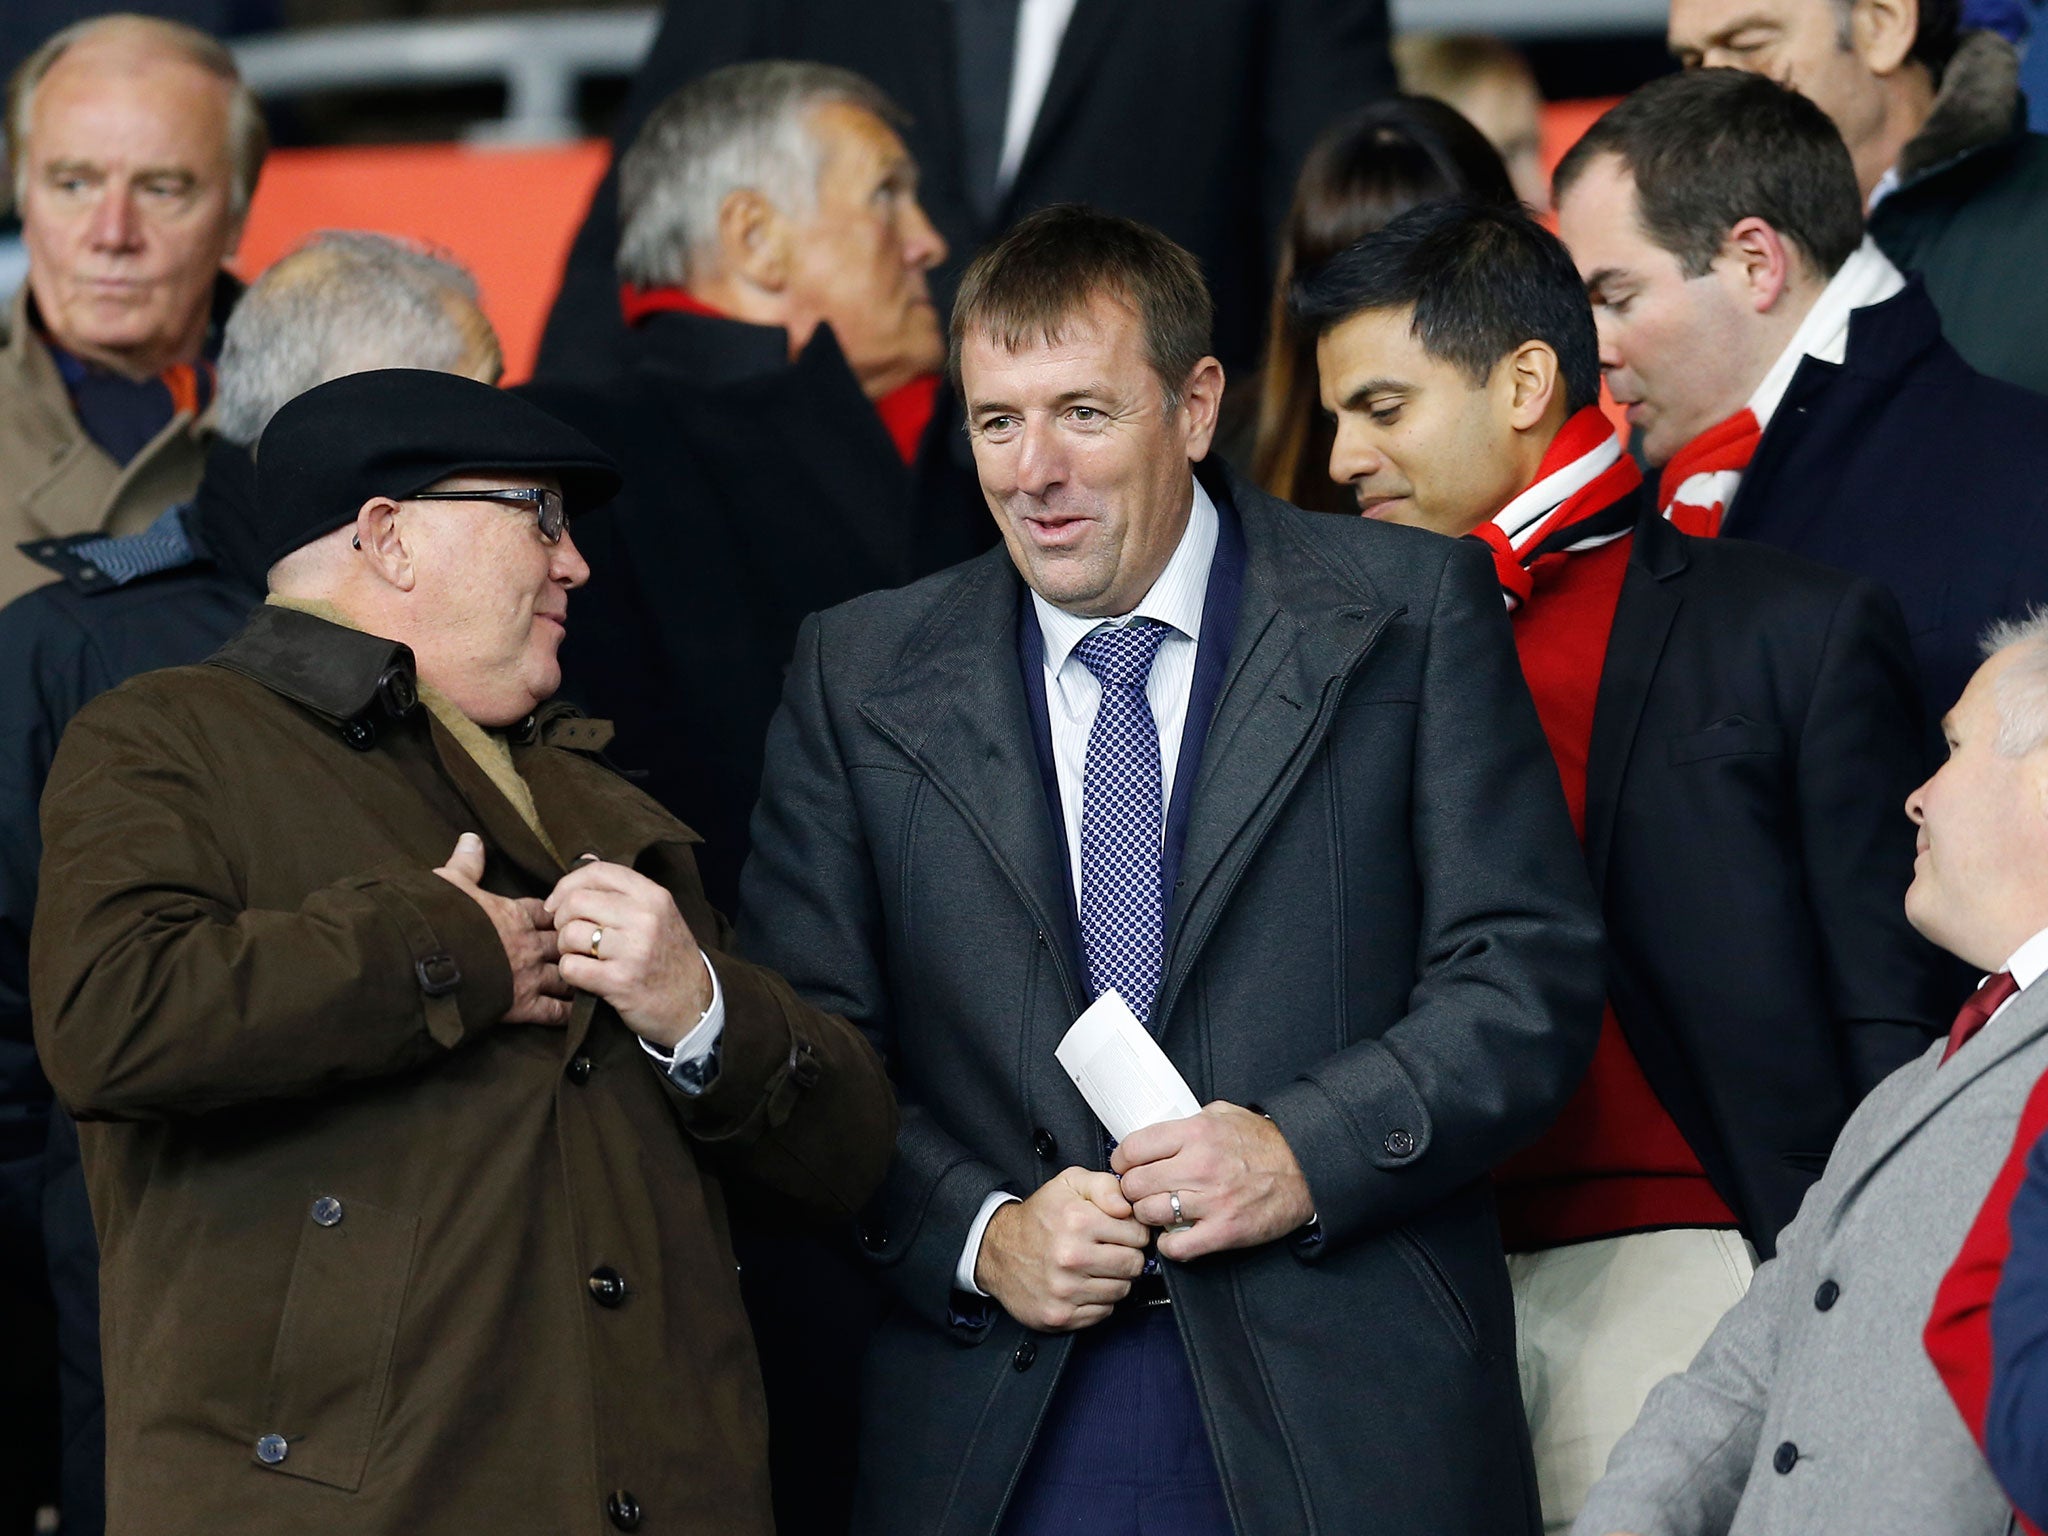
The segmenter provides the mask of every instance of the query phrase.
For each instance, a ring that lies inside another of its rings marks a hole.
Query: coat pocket
[[[1704,730],[1673,737],[1669,742],[1669,760],[1674,766],[1719,757],[1739,755],[1782,755],[1785,749],[1785,736],[1778,727],[1744,720],[1738,717],[1720,722]]]
[[[1402,1256],[1436,1309],[1466,1352],[1476,1360],[1482,1355],[1475,1321],[1444,1268],[1425,1244],[1405,1226],[1396,1226],[1390,1234],[1396,1250]]]
[[[396,1335],[412,1265],[418,1218],[340,1196],[309,1197],[272,1362],[264,1436],[267,1445],[283,1439],[283,1454],[274,1461],[258,1452],[275,1471],[351,1492],[360,1486],[388,1387]]]

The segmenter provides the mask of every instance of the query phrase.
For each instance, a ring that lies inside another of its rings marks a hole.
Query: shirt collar
[[[1837,366],[1845,362],[1849,328],[1853,311],[1888,300],[1905,288],[1904,276],[1867,235],[1822,291],[1783,352],[1747,403],[1760,426],[1767,426],[1803,361],[1809,356]]]
[[[1126,624],[1143,617],[1166,625],[1189,639],[1199,641],[1209,571],[1218,540],[1219,520],[1215,505],[1199,482],[1191,480],[1193,497],[1189,518],[1176,550],[1153,586],[1130,613],[1106,620],[1069,614],[1045,601],[1034,591],[1031,596],[1043,639],[1046,664],[1055,673],[1062,669],[1075,646],[1104,622]]]
[[[2019,988],[2025,990],[2043,975],[2048,973],[2048,928],[2031,937],[2016,950],[2003,969],[2012,975]]]

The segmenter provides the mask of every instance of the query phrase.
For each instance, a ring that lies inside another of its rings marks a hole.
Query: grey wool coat
[[[1602,986],[1599,925],[1552,761],[1524,686],[1491,565],[1477,545],[1359,519],[1301,512],[1202,466],[1225,525],[1218,563],[1242,526],[1242,594],[1192,791],[1178,881],[1170,880],[1157,1037],[1199,1098],[1263,1107],[1305,1169],[1324,1234],[1167,1266],[1167,1284],[1236,1528],[1244,1536],[1507,1536],[1536,1529],[1530,1459],[1515,1373],[1509,1294],[1487,1172],[1550,1123],[1582,1073],[1597,1033]],[[1068,1165],[1104,1166],[1104,1134],[1052,1052],[1088,999],[1051,803],[1035,749],[1019,628],[1025,588],[1001,549],[905,589],[858,599],[806,623],[771,740],[743,894],[742,946],[819,1005],[861,1024],[882,1047],[905,1107],[894,1164],[861,1232],[893,1301],[868,1356],[856,1531],[971,1536],[996,1529],[1068,1358],[1069,1336],[1033,1336],[995,1306],[962,1305],[952,1278],[973,1218],[994,1189],[1028,1195]]]
[[[1724,1318],[1687,1371],[1654,1388],[1635,1426],[1618,1444],[1573,1531],[1578,1536],[1957,1536],[2001,1536],[2011,1512],[1922,1344],[1935,1295],[2013,1142],[2022,1106],[2048,1067],[2048,984],[2028,988],[1945,1066],[1942,1041],[1884,1081],[1849,1119],[1825,1170],[1743,1300]]]

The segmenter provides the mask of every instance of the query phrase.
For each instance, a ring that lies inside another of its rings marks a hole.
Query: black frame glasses
[[[566,525],[565,505],[562,492],[542,487],[423,492],[404,499],[415,501],[480,501],[525,507],[535,514],[542,537],[550,544],[558,544]]]

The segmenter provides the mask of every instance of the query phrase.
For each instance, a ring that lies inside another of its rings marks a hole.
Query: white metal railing
[[[452,84],[503,83],[507,93],[504,117],[478,126],[471,136],[513,142],[547,142],[577,136],[576,91],[583,79],[631,75],[650,46],[659,18],[655,7],[536,13],[311,29],[238,42],[234,49],[246,77],[259,96],[278,97],[329,90],[426,88]],[[1393,22],[1401,30],[1488,32],[1519,40],[1626,32],[1662,32],[1667,0],[1393,0]]]

